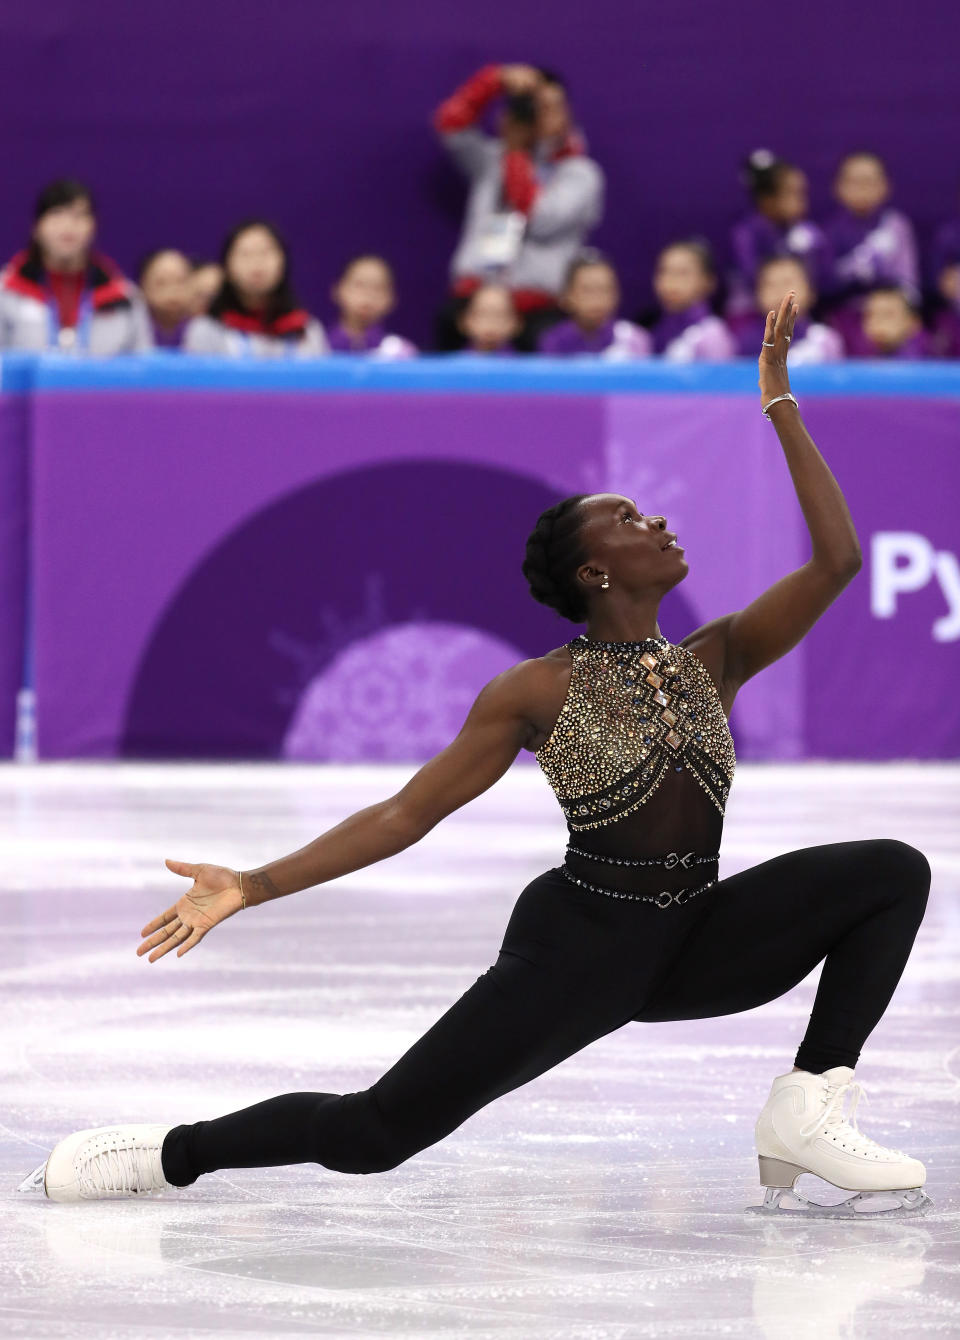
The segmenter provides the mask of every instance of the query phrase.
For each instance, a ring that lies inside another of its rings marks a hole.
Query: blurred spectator
[[[587,232],[601,220],[604,180],[599,164],[587,156],[584,135],[574,126],[564,83],[556,73],[528,65],[486,65],[438,108],[433,121],[448,150],[471,182],[462,234],[451,264],[453,295],[438,318],[437,344],[440,349],[459,348],[463,338],[455,323],[465,300],[482,282],[494,280],[508,284],[524,323],[519,347],[535,350],[540,332],[558,319],[557,301],[569,266],[579,252]],[[506,96],[496,137],[487,134],[477,125],[489,105]]]
[[[960,210],[955,217],[944,222],[936,231],[930,253],[930,276],[934,300],[932,316],[932,351],[939,357],[960,358]]]
[[[935,356],[949,358],[960,358],[960,260],[943,266],[937,277],[937,294],[941,304],[934,312],[932,319],[931,351]]]
[[[516,351],[512,343],[520,331],[520,323],[510,290],[504,284],[486,283],[477,288],[469,298],[460,317],[460,326],[466,338],[468,352],[483,354],[513,355]]]
[[[697,238],[670,243],[661,250],[657,259],[653,283],[655,293],[662,314],[652,328],[654,351],[671,361],[725,360],[736,356],[736,343],[725,322],[713,313],[709,301],[716,287],[717,278],[712,253],[706,242]]]
[[[91,248],[97,226],[95,202],[89,188],[73,179],[58,179],[44,188],[36,200],[30,247],[17,253],[0,272],[0,348],[51,349],[104,357],[153,347],[148,311],[140,293],[107,256]]]
[[[741,356],[758,357],[764,336],[766,316],[769,311],[777,311],[784,296],[793,289],[798,310],[789,355],[791,365],[834,361],[844,358],[844,346],[840,335],[826,324],[811,321],[810,313],[816,301],[816,293],[810,281],[805,264],[797,258],[786,256],[768,259],[759,266],[756,283],[754,312],[728,318],[728,324],[736,339],[738,352]]]
[[[864,298],[861,347],[863,351],[859,356],[872,358],[883,357],[906,359],[919,359],[929,357],[931,353],[929,338],[922,324],[918,300],[913,291],[890,285],[876,288]]]
[[[223,282],[224,275],[223,268],[218,262],[212,261],[193,260],[192,265],[192,279],[191,283],[193,314],[198,315],[207,313],[213,300],[219,292]]]
[[[725,310],[727,316],[751,310],[758,266],[770,257],[792,255],[805,262],[813,284],[819,288],[829,273],[830,249],[824,231],[809,219],[809,194],[806,174],[799,168],[764,149],[758,149],[750,155],[743,167],[742,177],[750,193],[754,211],[735,225],[731,233],[733,264]]]
[[[834,257],[828,287],[822,292],[830,303],[829,323],[840,332],[851,354],[868,355],[862,339],[865,295],[878,287],[901,287],[920,298],[920,276],[914,227],[906,215],[888,205],[891,187],[884,161],[875,153],[857,152],[844,156],[834,177],[833,192],[839,207],[825,226]]]
[[[328,344],[321,324],[299,305],[289,279],[289,259],[286,244],[272,225],[261,219],[249,219],[235,226],[226,237],[220,254],[225,278],[206,315],[193,316],[187,326],[182,345],[185,352],[267,357],[312,357],[328,353]]]
[[[572,263],[562,295],[562,305],[572,318],[550,327],[540,336],[539,351],[547,355],[595,354],[613,362],[649,356],[652,351],[652,339],[647,331],[627,320],[617,318],[620,296],[619,281],[611,263],[597,253],[584,255]]]
[[[187,257],[177,249],[161,248],[148,253],[140,262],[137,273],[138,282],[149,311],[154,343],[157,347],[180,348],[186,327],[194,311],[194,298],[192,285],[193,269]]]
[[[346,353],[368,353],[380,359],[398,359],[416,356],[417,347],[399,335],[386,333],[384,322],[396,305],[396,289],[393,271],[386,260],[376,255],[364,254],[348,260],[330,293],[339,311],[339,320],[327,330],[331,351]]]

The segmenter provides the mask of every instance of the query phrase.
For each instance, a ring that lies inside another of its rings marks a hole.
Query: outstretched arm
[[[724,678],[737,686],[793,649],[861,568],[862,556],[856,532],[840,487],[803,424],[798,408],[790,401],[780,401],[768,410],[784,451],[812,543],[812,555],[805,564],[777,582],[746,607],[728,617]],[[762,405],[789,390],[787,353],[797,312],[791,291],[783,300],[778,313],[768,312],[764,340],[774,344],[761,349],[759,381]]]
[[[247,908],[328,881],[380,861],[414,844],[447,815],[492,786],[512,763],[532,729],[530,714],[539,677],[536,661],[523,661],[494,678],[481,691],[454,741],[424,765],[396,795],[358,811],[298,851],[242,875]],[[151,949],[150,962],[176,947],[179,956],[199,942],[211,927],[242,909],[238,871],[225,867],[167,860],[168,869],[194,880],[194,886],[175,904],[143,928],[138,956]]]

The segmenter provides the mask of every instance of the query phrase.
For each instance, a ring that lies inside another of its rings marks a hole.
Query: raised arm
[[[494,678],[481,690],[455,740],[420,768],[397,794],[358,811],[298,851],[256,869],[241,872],[247,908],[331,880],[389,857],[416,843],[444,817],[492,786],[506,771],[535,728],[538,692],[543,680],[541,661],[523,661]],[[175,904],[143,928],[138,957],[149,950],[151,963],[174,947],[180,956],[200,941],[212,926],[241,910],[240,872],[232,868],[167,860],[168,869],[194,880],[193,887]]]
[[[787,399],[770,406],[769,414],[782,446],[811,539],[812,555],[807,562],[778,581],[743,609],[726,617],[724,680],[737,686],[794,648],[862,567],[862,554],[850,513],[839,485],[804,426],[797,406]],[[787,353],[797,312],[791,291],[783,300],[778,313],[768,312],[759,369],[762,406],[788,391]]]

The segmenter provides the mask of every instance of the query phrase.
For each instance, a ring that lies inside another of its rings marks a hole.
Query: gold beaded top
[[[654,793],[669,771],[688,769],[723,816],[736,764],[734,744],[715,684],[701,660],[687,648],[670,644],[665,638],[623,643],[601,642],[581,636],[566,644],[572,658],[571,678],[566,700],[550,735],[535,755],[559,800],[570,830],[585,830],[615,822],[639,807]]]

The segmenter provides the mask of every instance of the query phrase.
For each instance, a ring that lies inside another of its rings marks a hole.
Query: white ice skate
[[[67,1203],[99,1199],[126,1198],[177,1189],[164,1178],[161,1163],[161,1147],[170,1126],[142,1124],[86,1129],[70,1135],[56,1145],[46,1161],[21,1184],[19,1189],[25,1192],[42,1190],[50,1200]]]
[[[865,1089],[852,1079],[853,1068],[838,1065],[818,1075],[800,1070],[776,1077],[755,1126],[761,1185],[767,1188],[762,1205],[746,1207],[748,1211],[827,1217],[901,1216],[923,1212],[933,1203],[922,1189],[926,1175],[924,1164],[899,1150],[882,1146],[860,1131],[855,1122],[857,1104]],[[795,1182],[804,1173],[810,1173],[854,1195],[835,1205],[818,1203],[793,1190]],[[853,1098],[849,1121],[843,1115],[844,1100],[849,1092]]]

